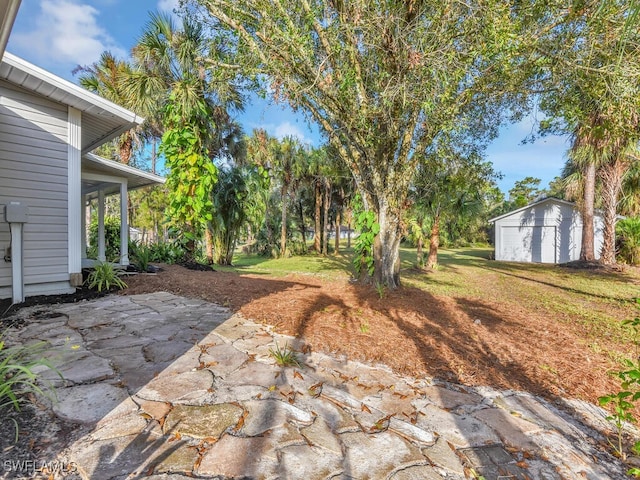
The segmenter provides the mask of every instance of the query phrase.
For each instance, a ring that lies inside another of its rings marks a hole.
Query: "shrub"
[[[120,289],[127,287],[126,283],[122,280],[121,275],[123,274],[123,270],[118,267],[114,267],[111,263],[105,262],[97,262],[87,279],[88,288],[95,288],[100,292],[104,289],[109,290],[113,287]]]
[[[155,262],[159,262],[171,264],[182,261],[185,257],[186,251],[182,245],[178,242],[166,242],[160,241],[149,245],[150,261]]]
[[[150,247],[142,243],[138,242],[129,242],[129,248],[130,256],[133,262],[140,272],[146,272],[150,263],[152,254]]]
[[[638,265],[640,262],[640,218],[628,218],[618,222],[616,226],[617,245],[618,255],[619,258],[622,262],[633,265]]]
[[[8,407],[18,410],[29,394],[37,394],[48,396],[38,384],[37,380],[36,367],[45,366],[55,371],[52,365],[41,356],[48,345],[42,342],[26,346],[20,346],[6,347],[5,342],[0,334],[0,411]],[[17,421],[13,420],[15,425],[16,441],[18,433]]]
[[[115,259],[120,257],[120,222],[119,218],[112,216],[106,216],[104,220],[105,234],[105,255],[107,259]],[[90,258],[97,258],[98,250],[98,223],[97,219],[93,219],[90,226],[89,239],[89,247],[87,253]]]

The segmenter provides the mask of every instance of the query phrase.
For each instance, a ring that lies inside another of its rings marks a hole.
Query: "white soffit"
[[[142,123],[144,119],[132,112],[28,62],[6,51],[0,66],[0,77],[17,86],[54,101],[80,110],[83,115],[82,154],[87,153],[122,133]]]

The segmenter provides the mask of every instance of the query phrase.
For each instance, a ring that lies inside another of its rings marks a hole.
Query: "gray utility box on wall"
[[[19,202],[15,202],[13,201],[5,205],[5,221],[8,223],[27,223],[29,214],[28,208],[26,204]]]

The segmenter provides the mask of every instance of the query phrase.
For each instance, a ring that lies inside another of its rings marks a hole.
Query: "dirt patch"
[[[583,326],[558,319],[541,308],[534,309],[513,303],[501,303],[489,297],[436,296],[419,289],[406,287],[379,296],[375,289],[345,280],[324,280],[315,276],[292,275],[281,278],[220,272],[191,271],[173,264],[157,275],[138,275],[127,280],[129,287],[123,294],[136,294],[162,290],[189,297],[196,297],[230,307],[255,320],[274,326],[278,332],[304,337],[315,350],[344,354],[354,359],[384,363],[401,373],[417,376],[429,376],[470,385],[482,385],[527,391],[552,399],[557,396],[580,398],[596,403],[598,397],[616,390],[616,383],[607,372],[618,367],[609,352],[629,348],[606,338],[599,339],[599,350],[591,348]]]

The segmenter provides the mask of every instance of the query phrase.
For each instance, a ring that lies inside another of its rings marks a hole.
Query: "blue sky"
[[[77,81],[71,73],[77,65],[88,65],[96,61],[105,49],[125,59],[149,18],[148,12],[158,10],[171,11],[179,0],[23,0],[7,48],[11,52],[70,81]],[[498,184],[505,193],[513,186],[514,182],[528,176],[541,178],[543,188],[559,173],[564,163],[567,141],[560,137],[551,137],[539,140],[532,144],[521,145],[522,140],[531,132],[534,119],[526,119],[519,123],[503,128],[500,135],[487,150],[487,158],[504,177]],[[270,134],[280,137],[288,135],[296,136],[306,142],[317,143],[319,139],[317,128],[310,128],[302,116],[292,113],[289,109],[252,96],[251,103],[247,105],[246,110],[238,119],[248,133],[255,128],[265,128]]]

